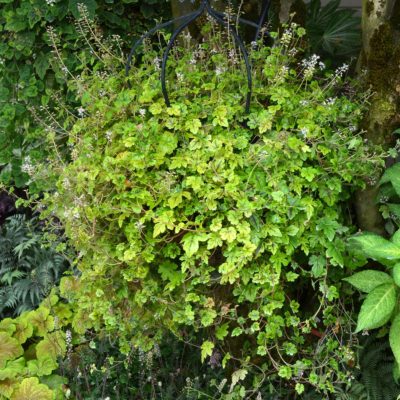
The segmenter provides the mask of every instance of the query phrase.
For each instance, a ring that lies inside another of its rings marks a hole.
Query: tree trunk
[[[400,91],[400,42],[399,38],[400,32],[400,0],[363,0],[362,17],[363,46],[358,65],[359,73],[366,74],[366,81],[373,94],[370,107],[362,125],[366,132],[366,138],[373,143],[388,146],[393,140],[391,133],[400,121],[400,103],[399,99]],[[383,220],[376,204],[377,187],[369,185],[366,190],[357,193],[355,201],[359,227],[363,230],[384,234]]]

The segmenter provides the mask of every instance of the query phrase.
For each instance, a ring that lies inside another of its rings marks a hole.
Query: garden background
[[[398,159],[400,124],[400,0],[363,1],[362,8],[335,0],[324,2],[295,0],[211,2],[148,0],[0,0],[0,297],[0,399],[24,400],[69,399],[397,399],[400,395],[400,235],[400,166]],[[173,19],[172,30],[162,29],[140,42],[132,59],[127,59],[135,41],[158,24]],[[193,19],[172,44],[175,29],[206,3],[209,11],[192,15]],[[267,4],[268,14],[256,35],[258,20]]]

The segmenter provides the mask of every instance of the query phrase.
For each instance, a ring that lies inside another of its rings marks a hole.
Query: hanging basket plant
[[[346,371],[337,366],[349,358],[346,336],[352,329],[348,320],[336,320],[340,309],[337,301],[342,268],[355,264],[345,253],[345,240],[352,231],[344,204],[354,190],[363,187],[365,178],[373,179],[382,164],[381,157],[361,137],[357,127],[362,114],[364,98],[343,90],[346,66],[328,74],[317,56],[299,62],[296,48],[305,30],[294,25],[289,26],[274,46],[249,49],[254,85],[250,113],[244,111],[247,83],[243,61],[233,42],[214,31],[213,25],[207,25],[202,32],[209,39],[195,46],[188,37],[172,50],[166,75],[170,105],[166,106],[161,92],[159,52],[147,48],[140,63],[125,77],[122,65],[107,55],[102,71],[84,72],[75,83],[82,96],[81,115],[69,133],[70,162],[52,169],[58,177],[57,191],[47,196],[48,214],[54,213],[65,226],[66,234],[79,253],[76,263],[80,272],[78,276],[64,278],[61,290],[75,304],[74,329],[81,333],[90,328],[118,335],[123,350],[128,352],[132,345],[147,350],[169,330],[185,340],[193,333],[202,360],[219,353],[224,367],[230,359],[241,360],[246,368],[254,366],[261,371],[275,371],[301,394],[307,382],[324,392],[332,391],[334,382],[346,379]],[[334,338],[340,330],[344,340],[341,347]]]

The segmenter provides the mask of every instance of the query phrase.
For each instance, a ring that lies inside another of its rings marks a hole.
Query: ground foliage
[[[108,54],[104,61],[105,69],[85,72],[69,83],[80,95],[83,106],[80,118],[69,133],[70,163],[64,163],[56,152],[52,162],[57,191],[46,195],[47,216],[56,215],[64,224],[67,237],[79,253],[76,263],[80,274],[62,280],[61,291],[76,307],[72,325],[77,334],[92,329],[118,335],[122,352],[128,353],[133,345],[147,351],[169,331],[188,343],[187,328],[203,340],[198,349],[202,361],[211,360],[231,370],[232,378],[225,395],[231,399],[255,395],[270,374],[282,380],[285,390],[303,393],[306,382],[325,393],[334,391],[334,385],[348,379],[348,366],[353,358],[350,320],[344,314],[338,299],[343,266],[357,266],[357,258],[347,256],[344,240],[351,231],[343,205],[355,188],[364,186],[364,177],[373,177],[381,166],[380,155],[362,139],[356,128],[364,103],[347,89],[345,97],[342,83],[346,65],[326,77],[317,55],[297,63],[295,46],[305,30],[294,25],[287,30],[279,45],[252,49],[254,92],[250,114],[245,115],[243,101],[247,88],[240,57],[228,37],[221,38],[213,25],[207,25],[203,33],[207,39],[195,48],[187,35],[181,50],[175,48],[170,60],[167,82],[172,106],[166,107],[162,98],[159,77],[159,53],[148,48],[140,66],[132,69],[128,86],[117,59]],[[37,166],[39,180],[43,178],[44,168]]]
[[[0,322],[0,398],[15,400],[52,400],[64,398],[64,385],[67,380],[55,372],[59,366],[59,360],[66,355],[67,347],[67,338],[63,328],[70,320],[72,314],[71,306],[60,301],[57,294],[53,293],[35,310],[26,312],[14,319],[6,318]]]

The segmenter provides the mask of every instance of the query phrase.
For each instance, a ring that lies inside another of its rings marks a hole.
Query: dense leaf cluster
[[[64,120],[69,115],[58,105],[60,94],[72,108],[78,107],[73,93],[66,88],[66,74],[54,61],[51,44],[46,30],[50,25],[63,42],[62,55],[68,68],[75,74],[85,66],[94,64],[94,59],[87,46],[83,46],[84,41],[80,32],[75,27],[74,18],[79,18],[78,3],[84,4],[89,18],[96,17],[100,28],[96,33],[99,40],[104,41],[104,36],[118,34],[123,38],[122,42],[127,43],[132,37],[145,30],[154,15],[161,15],[165,10],[166,1],[148,0],[144,1],[130,0],[119,1],[109,0],[70,0],[66,1],[48,0],[22,0],[16,1],[0,0],[0,30],[2,39],[0,50],[0,180],[8,185],[16,184],[20,188],[29,182],[29,175],[20,167],[28,156],[32,161],[45,159],[46,150],[43,146],[43,141],[37,135],[37,121],[30,111],[31,107],[44,106]],[[51,120],[55,116],[44,112],[40,119]]]
[[[25,311],[37,308],[43,299],[58,282],[67,265],[66,259],[55,251],[54,247],[46,247],[43,238],[43,234],[37,224],[37,220],[27,220],[24,214],[18,214],[7,219],[0,229],[0,318],[12,315],[17,315]]]
[[[5,318],[0,323],[0,395],[1,399],[24,400],[28,399],[49,400],[64,398],[63,384],[67,381],[54,372],[58,367],[59,358],[65,356],[67,349],[67,344],[65,332],[62,328],[69,322],[72,314],[71,306],[60,302],[58,297],[53,292],[36,310],[25,312],[15,319]]]
[[[363,187],[365,176],[373,176],[381,161],[355,131],[362,107],[357,100],[340,95],[341,73],[315,79],[309,62],[298,65],[287,41],[272,48],[264,47],[252,51],[255,86],[250,115],[243,113],[243,98],[247,88],[239,56],[229,40],[222,41],[217,38],[192,49],[174,50],[167,79],[172,106],[166,107],[161,96],[158,55],[148,49],[141,65],[131,71],[130,88],[114,63],[106,71],[86,74],[81,92],[85,114],[70,131],[71,164],[60,165],[57,192],[47,195],[48,211],[62,220],[71,243],[79,250],[78,265],[80,276],[63,279],[62,292],[77,305],[72,327],[79,333],[93,327],[118,334],[123,351],[128,352],[132,345],[148,350],[168,330],[184,338],[186,326],[202,335],[201,358],[221,358],[224,367],[230,359],[240,360],[249,367],[256,365],[263,373],[254,385],[255,390],[261,385],[267,371],[274,370],[300,393],[304,391],[303,383],[308,382],[325,392],[334,390],[332,384],[346,374],[338,366],[351,358],[345,345],[339,346],[334,338],[337,333],[336,306],[338,288],[333,284],[344,264],[354,262],[346,258],[344,240],[348,231],[342,205],[356,187]],[[235,384],[241,397],[246,393],[240,382],[246,379],[247,369],[237,369]],[[291,41],[304,34],[304,30],[293,27]]]

